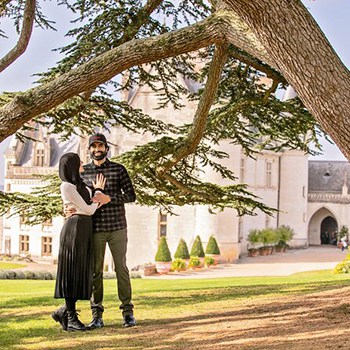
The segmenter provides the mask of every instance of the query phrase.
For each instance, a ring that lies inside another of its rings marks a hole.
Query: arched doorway
[[[331,244],[336,245],[337,241],[337,236],[338,226],[336,221],[333,217],[329,216],[328,216],[322,220],[321,225],[321,244]]]

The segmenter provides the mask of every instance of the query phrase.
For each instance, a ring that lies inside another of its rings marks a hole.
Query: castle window
[[[266,187],[271,188],[272,186],[272,163],[268,161],[267,163],[266,161]]]
[[[11,192],[11,185],[12,184],[8,183],[6,185],[6,192]]]
[[[5,254],[11,255],[11,237],[5,237],[4,246],[4,250]]]
[[[158,233],[159,237],[166,236],[167,236],[167,214],[160,212],[159,214],[159,218]]]
[[[44,237],[43,235],[41,242],[42,240],[42,256],[51,256],[52,254],[52,237]]]
[[[28,229],[28,224],[27,226],[29,219],[28,221],[28,217],[22,212],[19,216],[19,219],[20,229]]]
[[[29,252],[29,236],[27,235],[20,235],[19,238],[19,253],[21,254],[25,254]]]
[[[35,156],[35,164],[33,165],[38,166],[44,166],[44,149],[36,149]]]
[[[52,218],[47,219],[45,222],[42,223],[42,231],[50,231],[52,227]]]

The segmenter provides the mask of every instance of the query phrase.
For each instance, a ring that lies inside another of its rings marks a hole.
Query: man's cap
[[[105,144],[107,147],[108,145],[106,138],[103,134],[99,133],[97,133],[91,136],[90,135],[89,142],[89,148],[93,143],[97,142]]]

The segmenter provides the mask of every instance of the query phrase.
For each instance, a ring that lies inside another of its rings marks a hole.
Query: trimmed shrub
[[[199,267],[201,263],[200,264],[200,260],[199,257],[191,256],[190,259],[189,263],[189,267],[192,268]]]
[[[1,270],[0,271],[0,279],[6,279],[6,275],[5,271]]]
[[[16,271],[16,279],[26,279],[26,277],[23,271]]]
[[[51,273],[49,272],[44,272],[44,276],[45,280],[53,280],[53,277]]]
[[[184,239],[180,239],[177,249],[174,255],[174,258],[177,259],[189,259],[190,257],[190,256],[186,242]]]
[[[204,258],[204,262],[206,266],[209,266],[214,265],[215,260],[214,259],[213,257],[207,256]]]
[[[172,260],[170,251],[165,237],[164,236],[160,239],[157,252],[155,257],[155,261],[160,262],[169,262]]]
[[[186,269],[186,262],[182,259],[178,258],[174,260],[171,265],[171,270],[178,271],[182,271]]]
[[[204,257],[205,255],[203,247],[202,242],[199,235],[197,235],[192,246],[191,252],[190,255],[192,257]]]
[[[41,271],[37,271],[39,272],[35,272],[34,275],[34,279],[37,280],[44,280],[45,278],[45,273]]]
[[[16,279],[16,272],[12,270],[6,270],[5,272],[7,280],[8,279]]]
[[[34,276],[34,272],[30,271],[24,271],[25,277],[27,279],[34,279],[35,275]]]
[[[220,255],[220,250],[216,240],[214,236],[215,235],[211,235],[209,239],[208,244],[207,244],[205,253],[207,254],[211,254]]]

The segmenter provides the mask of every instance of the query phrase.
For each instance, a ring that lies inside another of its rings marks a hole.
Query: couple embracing
[[[130,178],[125,168],[121,165],[108,160],[107,155],[109,148],[106,138],[103,134],[96,134],[89,137],[89,152],[92,159],[91,163],[83,166],[79,156],[75,153],[67,153],[61,157],[59,165],[59,175],[62,182],[60,189],[64,207],[64,212],[67,218],[61,231],[57,273],[54,298],[65,298],[65,304],[51,314],[53,319],[61,324],[63,329],[69,331],[81,331],[103,327],[103,273],[105,249],[108,242],[113,259],[117,278],[118,296],[120,300],[124,327],[136,326],[131,299],[132,294],[129,273],[126,263],[127,239],[127,227],[124,204],[134,202],[136,198]],[[76,310],[76,300],[90,300],[92,315],[92,320],[87,327],[79,320]]]

